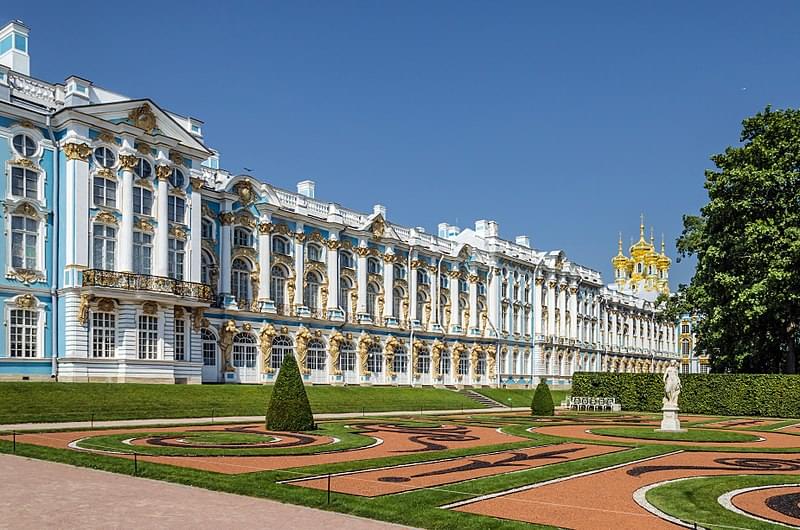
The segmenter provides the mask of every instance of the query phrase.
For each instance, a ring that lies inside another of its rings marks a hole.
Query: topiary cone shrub
[[[294,356],[290,354],[284,357],[280,370],[272,391],[266,415],[266,426],[268,430],[293,432],[313,430],[316,428],[305,388]]]
[[[536,388],[533,397],[531,407],[532,415],[537,416],[554,416],[554,404],[550,390],[547,384],[543,381],[541,381]]]

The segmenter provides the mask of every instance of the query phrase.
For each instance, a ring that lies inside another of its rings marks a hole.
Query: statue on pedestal
[[[663,376],[664,387],[664,396],[662,400],[662,413],[663,415],[659,431],[676,432],[685,432],[685,429],[681,429],[678,414],[679,409],[678,404],[678,398],[681,391],[681,382],[677,365],[677,361],[673,360],[670,363]]]

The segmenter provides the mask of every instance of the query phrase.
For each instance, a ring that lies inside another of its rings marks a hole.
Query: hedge
[[[682,389],[679,399],[680,410],[685,413],[734,416],[753,416],[791,418],[800,417],[800,375],[760,374],[681,374]],[[615,397],[624,410],[655,412],[661,411],[663,391],[662,374],[604,373],[590,373],[580,372],[573,375],[571,395],[583,397]]]
[[[543,381],[541,381],[536,388],[531,402],[532,415],[537,416],[554,416],[554,403],[548,385]]]

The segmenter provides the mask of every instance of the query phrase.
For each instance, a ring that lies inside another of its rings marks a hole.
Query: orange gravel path
[[[138,455],[139,462],[151,462],[229,474],[234,474],[336,463],[410,454],[424,450],[424,446],[413,440],[414,434],[410,434],[381,429],[378,425],[373,432],[365,435],[379,438],[383,443],[363,448],[309,455],[239,456],[162,456]],[[28,443],[58,448],[67,448],[71,442],[91,436],[130,433],[133,438],[139,433],[173,432],[197,430],[209,430],[208,426],[155,429],[150,428],[25,434],[17,434],[17,442]],[[466,448],[524,441],[529,439],[498,432],[495,428],[481,427],[468,427],[463,430],[466,439],[462,441],[435,441],[448,449]],[[133,459],[131,455],[113,455],[118,457]]]
[[[341,493],[371,497],[390,494],[453,483],[471,479],[513,472],[624,450],[620,447],[566,443],[452,459],[444,461],[403,466],[331,476],[331,490]],[[323,490],[327,489],[327,478],[298,481],[295,485]]]
[[[734,431],[744,434],[761,437],[764,441],[744,442],[682,442],[662,440],[648,440],[611,436],[607,436],[586,432],[594,428],[604,428],[608,425],[582,425],[563,425],[536,427],[532,432],[541,434],[582,439],[596,441],[607,441],[627,442],[650,445],[657,444],[679,446],[706,447],[726,447],[779,448],[783,449],[800,448],[800,437],[784,432],[760,432]],[[698,430],[704,427],[699,425]]]
[[[743,493],[734,496],[731,500],[732,504],[738,508],[748,513],[756,515],[760,517],[790,525],[800,526],[800,518],[789,516],[768,507],[765,503],[768,498],[781,495],[800,494],[800,486],[789,486],[787,487],[780,487],[761,489]]]
[[[634,501],[633,493],[641,487],[663,481],[694,476],[732,474],[796,474],[798,470],[782,471],[748,470],[733,466],[724,466],[713,461],[720,458],[729,459],[741,458],[746,459],[765,458],[798,463],[798,454],[775,454],[682,452],[599,472],[475,502],[455,508],[459,511],[540,524],[545,524],[577,530],[649,530],[672,529],[679,527],[652,515]],[[650,470],[638,475],[627,473],[632,469],[646,467]],[[721,469],[690,469],[696,467],[709,467]]]

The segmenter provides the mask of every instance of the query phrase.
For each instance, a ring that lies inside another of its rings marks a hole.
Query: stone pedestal
[[[679,409],[675,407],[664,406],[662,410],[663,415],[660,429],[656,429],[656,432],[686,432],[686,429],[681,429],[678,413]]]

